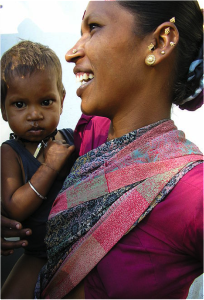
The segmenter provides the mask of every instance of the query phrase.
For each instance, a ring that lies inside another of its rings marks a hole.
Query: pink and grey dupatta
[[[70,292],[98,263],[125,234],[134,227],[161,201],[165,199],[166,195],[170,192],[183,175],[203,160],[202,154],[197,147],[186,139],[184,133],[178,130],[172,121],[162,121],[129,134],[119,139],[106,143],[82,156],[76,162],[70,174],[65,181],[62,191],[55,201],[48,220],[46,242],[48,250],[48,262],[41,270],[35,292],[36,297],[60,299]]]

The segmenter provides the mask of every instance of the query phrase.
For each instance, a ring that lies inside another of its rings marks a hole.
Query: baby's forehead
[[[48,75],[57,76],[57,70],[55,66],[53,65],[30,65],[22,64],[22,62],[20,60],[19,62],[15,61],[16,62],[9,67],[11,68],[5,68],[5,73],[3,77],[8,80],[11,79],[13,79],[13,77],[29,77],[33,75],[34,74],[42,74],[42,71],[45,76]]]

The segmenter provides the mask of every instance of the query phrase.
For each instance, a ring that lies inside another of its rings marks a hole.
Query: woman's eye
[[[95,23],[91,23],[90,25],[89,23],[90,32],[99,27],[99,25]]]
[[[15,107],[20,109],[21,108],[25,107],[25,103],[20,101],[16,102],[14,104]]]
[[[48,106],[52,104],[53,102],[53,100],[49,99],[50,100],[45,100],[42,102],[42,106]]]

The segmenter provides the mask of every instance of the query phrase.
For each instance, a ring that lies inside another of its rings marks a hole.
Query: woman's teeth
[[[82,74],[77,74],[76,77],[76,81],[81,83],[81,85],[88,82],[90,80],[94,78],[94,75],[91,73],[84,73]]]

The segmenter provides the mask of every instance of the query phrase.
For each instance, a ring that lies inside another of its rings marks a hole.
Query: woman
[[[40,274],[41,296],[53,298],[186,298],[191,283],[202,271],[202,155],[196,147],[185,140],[183,133],[177,130],[169,119],[172,102],[181,105],[187,102],[191,94],[199,93],[199,80],[193,84],[188,77],[188,70],[192,62],[198,55],[202,42],[202,14],[196,2],[130,2],[90,2],[82,22],[82,36],[72,49],[67,52],[66,61],[75,63],[74,72],[82,84],[76,93],[82,100],[81,107],[84,114],[108,117],[111,121],[107,142],[96,149],[79,158],[65,182],[62,191],[54,203],[48,224],[47,242],[49,261]]]
[[[150,2],[144,1],[110,2],[90,1],[82,21],[82,37],[66,55],[66,61],[75,63],[74,72],[82,83],[76,94],[82,99],[81,107],[84,114],[102,116],[110,119],[111,123],[108,135],[108,141],[97,148],[80,157],[76,162],[53,206],[48,223],[48,230],[46,239],[49,263],[42,269],[36,288],[36,296],[46,298],[165,298],[186,298],[190,286],[194,279],[202,273],[202,155],[197,147],[185,139],[184,134],[177,130],[170,118],[171,104],[175,103],[183,108],[194,109],[201,106],[200,83],[202,64],[199,59],[196,70],[191,64],[198,56],[202,41],[202,14],[196,2],[192,1],[178,2]],[[189,65],[194,72],[188,77]]]

